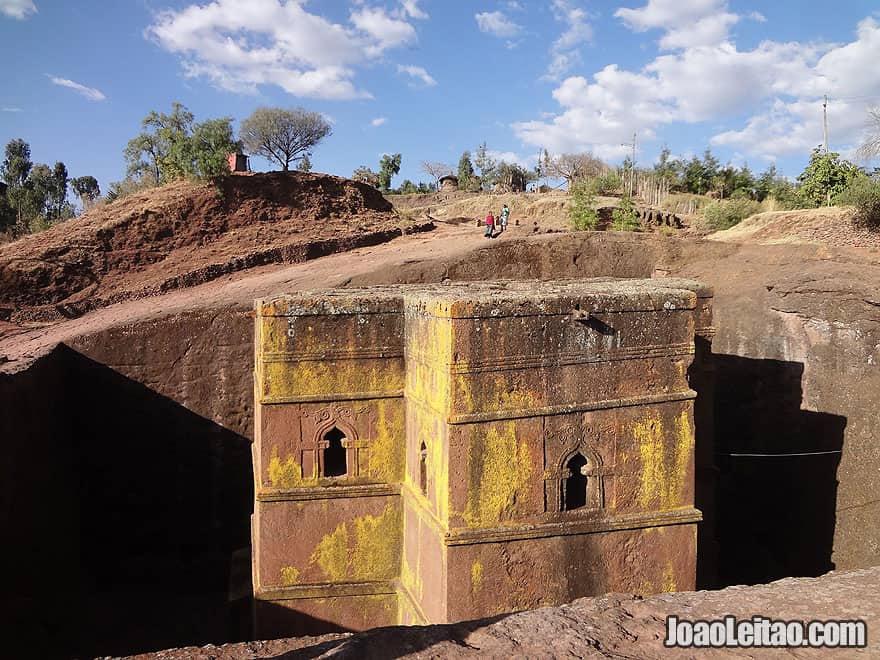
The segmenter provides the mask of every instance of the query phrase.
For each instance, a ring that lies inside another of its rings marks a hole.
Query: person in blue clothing
[[[508,221],[510,213],[510,211],[507,204],[504,204],[502,209],[500,213],[500,227],[499,234],[505,231],[508,225]]]

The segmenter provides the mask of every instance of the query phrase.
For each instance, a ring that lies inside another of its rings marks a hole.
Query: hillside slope
[[[296,262],[359,246],[380,243],[404,232],[398,215],[376,189],[339,177],[298,172],[227,176],[216,185],[179,182],[135,194],[42,232],[0,247],[0,320],[45,321],[71,316],[121,300],[198,284],[231,272],[266,264]]]
[[[823,208],[759,213],[744,220],[732,228],[709,235],[707,239],[715,241],[738,243],[753,243],[765,245],[778,244],[822,244],[841,247],[865,247],[880,248],[880,233],[854,228],[851,223],[853,209],[846,207],[829,207]]]

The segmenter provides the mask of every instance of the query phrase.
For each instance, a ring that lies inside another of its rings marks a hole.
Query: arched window
[[[564,483],[563,500],[563,510],[568,511],[579,509],[587,506],[588,496],[588,478],[586,474],[586,469],[589,463],[587,459],[580,453],[576,453],[566,464],[567,475]]]
[[[335,477],[347,475],[347,462],[346,449],[341,442],[346,439],[345,434],[337,428],[333,426],[324,436],[324,440],[327,444],[323,452],[323,472],[325,477]]]
[[[427,448],[425,442],[422,440],[420,447],[420,451],[419,458],[420,456],[419,469],[419,484],[422,494],[427,495]]]

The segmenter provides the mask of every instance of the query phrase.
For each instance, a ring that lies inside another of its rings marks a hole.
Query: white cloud
[[[204,77],[218,88],[241,93],[256,93],[261,85],[274,85],[295,96],[330,99],[371,98],[370,93],[354,85],[355,69],[383,57],[387,51],[412,44],[417,40],[416,30],[407,19],[427,17],[415,0],[404,1],[398,10],[390,14],[385,9],[360,3],[350,12],[348,24],[334,23],[319,15],[307,12],[303,0],[248,0],[214,0],[203,5],[191,4],[179,10],[168,10],[158,13],[144,34],[162,48],[180,57],[184,73],[188,77]]]
[[[89,100],[92,101],[103,101],[107,97],[98,89],[89,87],[68,79],[57,77],[47,74],[47,76],[53,84],[65,87],[72,89]]]
[[[739,21],[740,17],[729,12],[727,0],[648,0],[648,4],[639,9],[623,8],[617,10],[614,15],[622,19],[629,28],[637,32],[645,32],[652,29],[660,29],[666,31],[660,42],[661,48],[668,49],[685,48],[703,45],[716,45],[728,39],[729,28]]]
[[[432,87],[437,84],[436,80],[428,74],[428,73],[423,67],[412,65],[398,65],[397,69],[399,74],[405,74],[418,81],[425,87]]]
[[[22,112],[22,109],[17,107],[1,107],[0,111],[13,113]]]
[[[517,164],[527,169],[533,167],[538,158],[537,154],[525,156],[511,151],[503,151],[487,150],[487,155],[498,163],[503,162],[513,164]]]
[[[501,38],[510,38],[515,36],[521,32],[521,27],[498,10],[493,12],[484,12],[475,14],[475,19],[481,32],[488,33]]]
[[[550,50],[551,60],[545,78],[558,81],[565,72],[581,62],[581,54],[579,46],[592,40],[593,32],[587,12],[570,0],[553,0],[552,7],[555,19],[565,25],[564,31],[553,43]]]
[[[767,20],[765,16],[761,13],[757,11],[754,11],[748,14],[748,18],[756,22],[761,23],[765,23]]]
[[[384,9],[365,7],[357,11],[351,13],[351,20],[354,25],[372,39],[372,43],[366,44],[366,53],[371,57],[379,56],[386,50],[402,46],[414,42],[416,38],[416,32],[412,25],[404,20],[389,16]]]
[[[32,0],[0,0],[0,13],[16,19],[23,20],[33,13],[37,13],[37,9]]]
[[[415,19],[421,20],[429,18],[428,14],[418,7],[418,0],[401,0],[402,11],[405,15]]]
[[[687,47],[676,53],[660,55],[639,71],[630,71],[611,64],[589,77],[568,77],[552,93],[561,109],[551,118],[514,123],[512,129],[524,143],[558,152],[590,150],[602,158],[621,158],[635,130],[642,141],[653,138],[660,128],[678,122],[693,124],[712,122],[714,134],[710,144],[729,147],[746,155],[772,157],[796,153],[807,153],[821,141],[821,97],[825,92],[830,96],[829,119],[832,146],[844,151],[859,139],[865,118],[865,97],[880,97],[880,68],[874,66],[880,56],[880,20],[868,17],[859,23],[855,40],[846,44],[831,44],[764,41],[752,50],[740,50],[731,42]],[[860,96],[862,102],[846,101]]]
[[[383,125],[387,122],[387,118],[385,117],[378,117],[371,120],[370,125],[373,127],[379,127]]]

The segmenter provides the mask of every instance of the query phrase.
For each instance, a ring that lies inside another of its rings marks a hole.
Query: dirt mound
[[[269,263],[302,261],[342,250],[383,242],[407,230],[390,203],[371,187],[331,175],[288,172],[228,176],[215,185],[180,182],[135,194],[40,233],[0,247],[0,319],[19,321],[53,320],[61,316],[74,316],[117,301],[202,283],[228,273]]]
[[[724,242],[769,244],[791,244],[795,243],[822,244],[841,247],[859,247],[880,248],[880,233],[852,227],[851,221],[853,210],[846,206],[802,210],[765,212],[751,216],[732,228],[709,235],[706,239]]]

